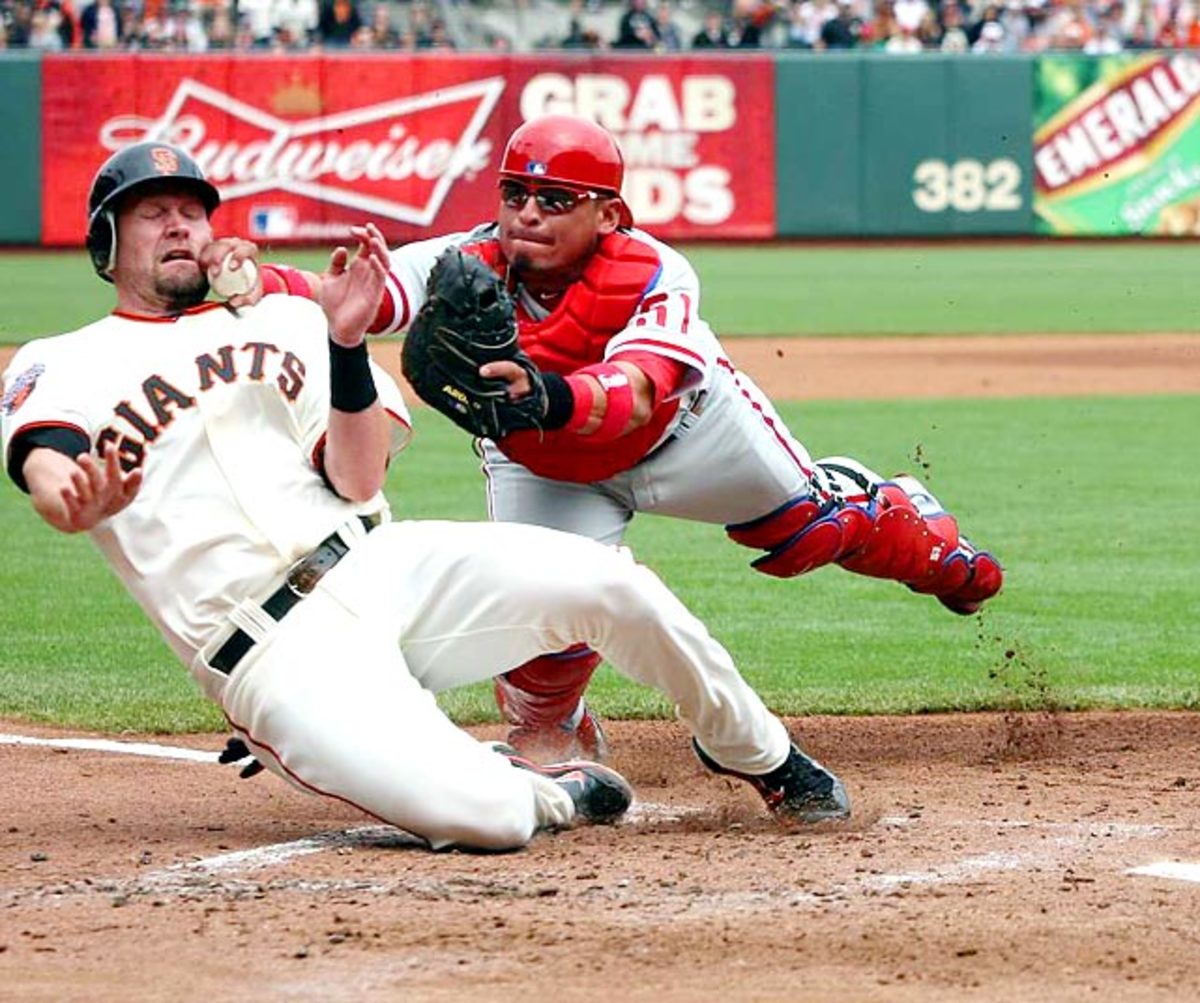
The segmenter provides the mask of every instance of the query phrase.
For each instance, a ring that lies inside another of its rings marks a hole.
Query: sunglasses
[[[534,198],[539,209],[550,215],[563,215],[573,211],[582,201],[612,197],[595,192],[575,190],[563,187],[549,186],[540,186],[532,187],[512,180],[502,180],[499,184],[501,202],[510,209],[522,209],[530,197]]]

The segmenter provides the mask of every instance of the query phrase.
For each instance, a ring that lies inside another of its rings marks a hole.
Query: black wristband
[[[370,367],[368,350],[364,342],[353,348],[344,347],[329,339],[330,361],[330,406],[342,412],[356,413],[367,409],[379,398]]]
[[[574,411],[574,395],[571,387],[565,378],[556,373],[543,372],[542,376],[547,398],[546,410],[542,425],[545,430],[552,430],[561,428],[567,424]]]
[[[87,435],[74,426],[58,425],[34,426],[17,434],[10,443],[7,468],[10,477],[20,490],[28,494],[29,489],[22,470],[31,452],[38,448],[48,448],[74,459],[81,454],[91,451],[91,444]]]

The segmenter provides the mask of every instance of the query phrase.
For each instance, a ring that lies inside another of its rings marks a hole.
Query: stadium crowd
[[[1105,55],[1131,49],[1200,48],[1196,0],[728,0],[721,6],[705,7],[698,0],[627,0],[625,7],[604,5],[603,0],[556,0],[566,4],[567,31],[533,39],[532,48],[670,52],[697,49],[789,48],[803,50],[872,49],[901,54],[925,51],[1002,53],[1062,50]],[[138,49],[196,52],[219,50],[387,49],[414,51],[465,48],[512,49],[515,35],[494,27],[504,19],[492,18],[488,30],[453,32],[440,11],[454,12],[457,24],[469,26],[486,6],[451,0],[442,9],[422,0],[371,2],[356,0],[0,0],[0,48],[52,51]],[[535,0],[510,0],[514,11],[529,7]],[[608,34],[596,26],[611,23]]]

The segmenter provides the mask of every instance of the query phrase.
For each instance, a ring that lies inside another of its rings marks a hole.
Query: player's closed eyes
[[[519,209],[524,207],[529,197],[533,196],[540,210],[552,215],[562,215],[570,212],[582,201],[604,197],[595,192],[574,190],[562,187],[548,186],[531,187],[515,181],[503,180],[499,185],[501,200],[508,208]]]
[[[152,203],[147,203],[137,209],[137,215],[144,219],[151,220],[162,218],[170,213],[170,207],[163,205],[156,205]],[[205,217],[206,213],[202,205],[198,203],[182,205],[179,209],[179,214],[191,222]]]

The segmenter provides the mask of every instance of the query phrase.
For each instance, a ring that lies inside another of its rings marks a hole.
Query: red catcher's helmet
[[[514,131],[507,144],[500,169],[501,177],[537,183],[560,183],[613,196],[619,199],[624,176],[624,161],[616,141],[604,128],[586,119],[567,115],[547,115],[527,122]],[[622,199],[620,203],[620,226],[633,226],[632,214]]]

